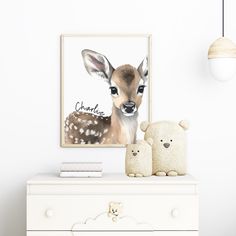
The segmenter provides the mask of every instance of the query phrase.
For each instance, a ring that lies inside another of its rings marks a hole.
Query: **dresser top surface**
[[[43,184],[66,184],[81,185],[88,184],[86,185],[93,184],[102,184],[100,185],[109,184],[126,184],[130,185],[137,184],[155,184],[187,184],[185,185],[192,184],[198,184],[198,182],[195,178],[190,175],[171,177],[166,176],[164,177],[150,176],[152,177],[135,178],[129,177],[122,173],[103,173],[103,176],[100,178],[61,178],[58,173],[53,174],[49,174],[43,173],[45,174],[38,174],[36,175],[32,178],[27,181],[27,184],[36,184],[34,185]]]

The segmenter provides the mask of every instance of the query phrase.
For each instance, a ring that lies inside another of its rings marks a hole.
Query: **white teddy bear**
[[[153,162],[152,164],[153,168],[153,174],[159,176],[164,176],[169,175],[167,176],[186,175],[186,135],[185,130],[187,130],[189,126],[187,121],[180,121],[179,123],[168,121],[161,121],[153,123],[146,122],[142,122],[140,126],[141,130],[145,132],[144,139],[147,140],[152,137],[153,141],[152,150]]]
[[[146,140],[148,141],[143,140],[139,141],[138,140],[136,144],[128,144],[126,147],[126,163],[125,161],[126,167],[126,174],[130,177],[142,177],[151,176],[152,174],[152,144],[153,142],[151,138],[150,138]]]
[[[117,221],[119,217],[122,213],[123,209],[123,204],[120,202],[110,202],[109,204],[108,217],[112,217],[111,218],[113,222],[117,222]]]

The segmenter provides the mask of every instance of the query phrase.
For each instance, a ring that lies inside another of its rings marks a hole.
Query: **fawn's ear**
[[[144,133],[146,131],[149,125],[149,122],[147,121],[143,121],[142,123],[141,121],[140,128]]]
[[[85,67],[88,73],[95,78],[101,78],[105,80],[106,82],[110,83],[111,76],[114,70],[114,69],[106,57],[103,55],[94,51],[88,49],[84,49],[82,52],[82,55]]]
[[[139,69],[137,69],[141,77],[144,81],[145,82],[147,81],[148,77],[148,58],[146,57],[141,63],[138,68]]]

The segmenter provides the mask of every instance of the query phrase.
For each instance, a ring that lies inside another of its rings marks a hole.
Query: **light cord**
[[[224,37],[224,0],[222,0],[222,37]]]

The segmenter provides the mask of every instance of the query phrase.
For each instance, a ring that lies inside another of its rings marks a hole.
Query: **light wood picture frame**
[[[151,34],[101,34],[97,35],[93,34],[62,34],[60,40],[60,54],[61,92],[60,97],[61,111],[60,118],[61,122],[60,139],[61,147],[125,147],[126,144],[133,143],[138,139],[143,139],[143,134],[139,129],[140,122],[146,120],[151,123]]]

